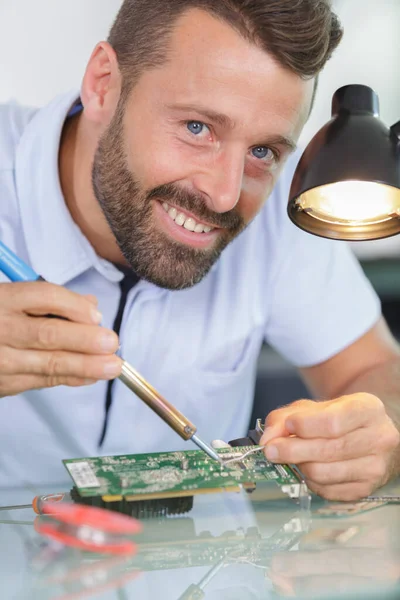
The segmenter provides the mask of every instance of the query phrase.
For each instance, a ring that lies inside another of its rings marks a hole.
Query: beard
[[[94,194],[101,208],[124,257],[137,276],[163,288],[174,290],[184,289],[193,286],[202,280],[219,258],[223,250],[246,226],[241,216],[234,210],[221,214],[210,211],[200,193],[186,190],[173,183],[165,184],[153,189],[145,190],[141,187],[134,173],[128,168],[124,144],[124,106],[121,102],[110,125],[100,140],[95,154],[92,171],[92,183]],[[205,249],[194,248],[174,240],[158,228],[153,206],[156,201],[171,203],[176,207],[190,212],[196,216],[198,221],[205,221],[212,226],[221,228],[211,248]]]

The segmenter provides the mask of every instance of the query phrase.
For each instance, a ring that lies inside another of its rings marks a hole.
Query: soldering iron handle
[[[30,267],[25,263],[6,246],[0,241],[0,270],[13,282],[25,282],[41,280],[43,279]]]
[[[134,368],[124,361],[122,367],[122,372],[119,379],[126,385],[166,422],[185,440],[190,440],[196,431],[196,426],[192,423],[155,390]]]
[[[181,436],[185,440],[189,440],[196,432],[196,427],[183,415],[157,392],[148,382],[127,363],[123,361],[122,373],[119,378],[126,385]],[[0,241],[0,270],[13,282],[46,281]],[[53,315],[46,315],[51,318],[63,318]]]

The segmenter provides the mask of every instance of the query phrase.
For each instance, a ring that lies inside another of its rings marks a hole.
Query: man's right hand
[[[77,386],[92,384],[99,380],[109,380],[118,377],[121,371],[122,360],[115,355],[119,345],[118,336],[112,331],[99,327],[101,316],[97,309],[97,299],[91,296],[82,296],[63,287],[43,282],[31,282],[27,283],[0,283],[0,397],[14,395],[27,390],[52,387],[60,385]],[[45,317],[49,314],[63,317],[67,320]]]

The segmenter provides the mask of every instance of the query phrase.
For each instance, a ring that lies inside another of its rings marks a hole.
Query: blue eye
[[[256,147],[252,149],[252,153],[255,158],[262,160],[268,157],[269,153],[273,154],[273,153],[270,148],[266,147]]]
[[[195,135],[198,135],[203,132],[205,126],[202,122],[196,121],[190,121],[187,123],[187,127],[190,132]]]

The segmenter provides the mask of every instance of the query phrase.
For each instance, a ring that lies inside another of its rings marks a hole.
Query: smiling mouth
[[[200,222],[182,212],[179,212],[175,207],[171,207],[167,202],[163,202],[162,206],[164,210],[170,218],[177,225],[182,227],[187,230],[191,232],[198,233],[208,233],[214,230],[215,228]]]

